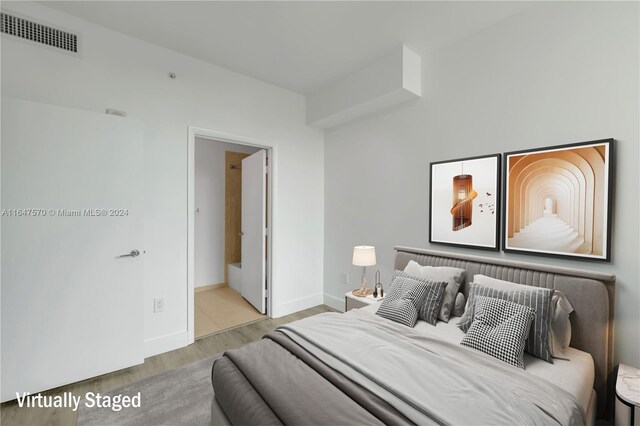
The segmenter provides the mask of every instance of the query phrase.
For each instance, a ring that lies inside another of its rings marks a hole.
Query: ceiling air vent
[[[21,39],[27,40],[47,46],[57,48],[69,52],[78,53],[78,35],[55,28],[51,26],[41,24],[9,13],[0,12],[0,33],[17,37]]]

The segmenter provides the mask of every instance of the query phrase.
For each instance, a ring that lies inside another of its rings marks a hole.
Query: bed
[[[395,270],[403,270],[412,259],[420,265],[457,267],[467,271],[461,291],[465,295],[474,276],[480,274],[516,283],[559,290],[565,293],[575,310],[571,317],[571,342],[564,358],[550,363],[525,354],[525,370],[518,369],[483,353],[459,346],[464,333],[456,326],[458,318],[432,325],[419,321],[413,329],[375,315],[378,304],[341,314],[335,313],[322,314],[283,326],[260,341],[228,352],[213,364],[212,377],[215,397],[212,403],[212,415],[237,424],[591,424],[606,411],[612,369],[614,284],[616,276],[579,270],[454,253],[396,246]]]

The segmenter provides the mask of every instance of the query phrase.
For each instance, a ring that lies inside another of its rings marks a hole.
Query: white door
[[[242,199],[241,209],[242,231],[241,259],[242,283],[242,295],[248,301],[261,313],[265,313],[266,281],[266,231],[266,150],[261,150],[242,160]]]
[[[142,229],[143,171],[143,133],[141,124],[125,118],[2,97],[1,164],[1,265],[1,351],[2,401],[16,399],[16,392],[37,392],[120,369],[143,362],[143,233]],[[139,249],[140,256],[118,257]]]

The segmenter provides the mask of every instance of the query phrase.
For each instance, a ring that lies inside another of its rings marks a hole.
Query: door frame
[[[272,267],[274,230],[273,225],[273,219],[274,203],[273,190],[276,179],[277,163],[276,159],[277,151],[275,144],[256,138],[210,129],[188,126],[188,137],[187,182],[188,186],[187,197],[187,322],[188,344],[194,343],[195,337],[195,302],[194,298],[195,284],[195,142],[196,138],[208,139],[213,143],[219,142],[250,146],[267,150],[268,161],[267,170],[268,175],[267,184],[267,243],[266,276],[267,284],[266,295],[267,299],[266,306],[266,315],[270,316],[272,308]]]

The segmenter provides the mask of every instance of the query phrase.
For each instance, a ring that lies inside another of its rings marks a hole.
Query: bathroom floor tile
[[[203,337],[203,336],[267,317],[259,312],[237,292],[229,287],[223,287],[195,293],[195,306],[196,310],[195,323],[195,338]]]
[[[220,326],[215,323],[208,318],[201,308],[195,307],[195,325],[194,332],[196,338],[203,337],[221,330]]]

